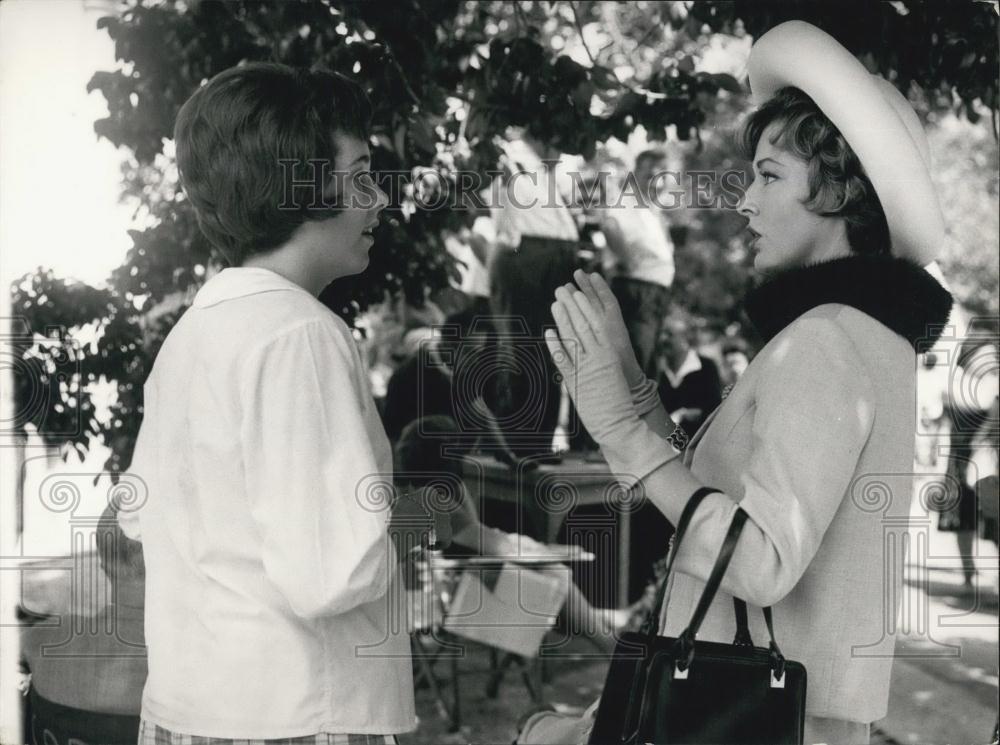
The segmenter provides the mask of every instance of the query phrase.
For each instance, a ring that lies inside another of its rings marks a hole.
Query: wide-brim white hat
[[[890,83],[879,76],[870,74],[858,60],[829,34],[806,22],[788,21],[772,28],[760,37],[751,48],[748,64],[749,81],[754,100],[758,105],[769,99],[782,87],[790,86],[800,89],[810,97],[843,135],[860,160],[878,195],[887,220],[894,255],[909,258],[922,265],[932,262],[940,251],[945,235],[943,216],[930,175],[930,154],[926,135],[915,112],[904,96]]]

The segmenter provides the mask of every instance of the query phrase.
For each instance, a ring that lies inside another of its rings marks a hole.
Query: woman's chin
[[[765,275],[773,274],[791,268],[790,262],[777,259],[772,255],[765,251],[757,254],[754,260],[754,269],[758,272]]]
[[[346,272],[346,276],[350,276],[359,274],[365,271],[368,267],[370,262],[369,258],[366,254],[358,258],[358,259],[350,268],[349,272]]]
[[[357,275],[365,271],[368,267],[370,262],[367,253],[361,253],[348,261],[343,257],[327,272],[330,276],[330,282],[345,277]]]

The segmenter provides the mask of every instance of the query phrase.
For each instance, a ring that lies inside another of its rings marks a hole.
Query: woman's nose
[[[386,192],[377,184],[375,184],[376,202],[374,209],[378,212],[382,211],[386,207],[388,206],[389,200]]]
[[[737,208],[738,213],[745,217],[755,216],[760,213],[756,203],[754,185],[757,182],[754,182],[745,190]]]
[[[753,198],[749,189],[743,193],[743,197],[740,201],[739,206],[735,209],[744,217],[753,217],[761,213],[757,207],[757,203]]]

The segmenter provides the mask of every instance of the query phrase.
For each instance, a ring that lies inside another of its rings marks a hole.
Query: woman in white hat
[[[952,297],[926,270],[944,234],[940,212],[928,173],[926,140],[911,108],[892,86],[869,74],[838,42],[808,23],[788,22],[769,31],[753,46],[749,66],[751,88],[763,105],[748,120],[742,132],[756,174],[739,211],[749,219],[757,268],[766,280],[749,295],[745,308],[767,342],[729,395],[692,440],[683,456],[667,439],[674,428],[635,361],[613,297],[599,276],[576,273],[578,287],[559,288],[553,310],[560,331],[546,339],[584,420],[615,473],[628,483],[642,482],[644,493],[675,525],[689,497],[703,485],[719,489],[699,505],[678,558],[661,634],[676,636],[687,626],[737,507],[750,515],[728,571],[698,635],[700,639],[730,643],[736,630],[732,597],[773,609],[776,636],[786,657],[803,662],[808,672],[805,743],[868,743],[870,724],[886,714],[902,568],[901,538],[911,508],[916,345],[931,342],[948,315]],[[768,638],[761,613],[750,613],[753,638]]]

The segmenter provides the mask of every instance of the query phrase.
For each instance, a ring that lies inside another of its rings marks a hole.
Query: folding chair
[[[462,652],[462,646],[448,643],[443,634],[444,604],[448,598],[449,577],[441,570],[432,570],[432,561],[429,557],[430,552],[425,552],[424,557],[410,562],[404,575],[407,597],[407,627],[411,636],[411,648],[414,665],[414,687],[418,688],[425,683],[431,692],[439,715],[448,723],[450,732],[457,732],[460,726],[461,703],[458,682],[458,661]],[[448,661],[451,686],[450,701],[446,700],[444,684],[435,671],[435,666],[443,656]]]

